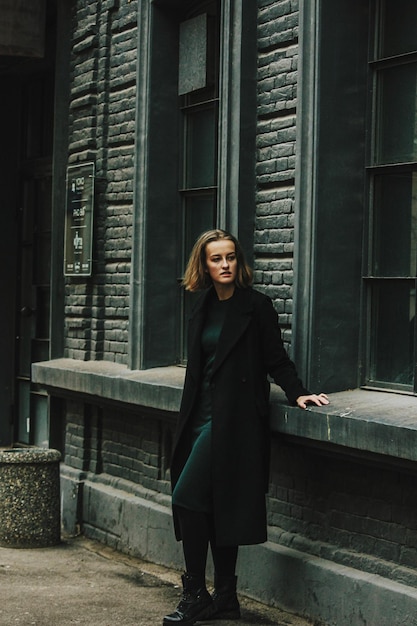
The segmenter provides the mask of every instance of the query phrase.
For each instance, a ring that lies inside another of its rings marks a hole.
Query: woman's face
[[[221,289],[222,291],[234,289],[235,282],[237,275],[237,261],[234,242],[227,239],[220,239],[206,244],[206,269],[212,280],[216,290]]]

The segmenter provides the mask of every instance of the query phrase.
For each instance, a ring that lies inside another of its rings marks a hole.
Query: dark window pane
[[[19,400],[18,417],[18,441],[24,443],[30,443],[29,439],[30,433],[30,381],[18,381],[18,396]]]
[[[179,50],[179,94],[183,95],[206,87],[207,81],[207,14],[202,14],[185,21],[180,24]]]
[[[417,63],[410,64],[379,70],[377,78],[378,82],[378,101],[376,125],[376,163],[380,164],[412,161],[417,160],[417,105],[416,101]]]
[[[49,356],[49,340],[35,339],[32,342],[32,360],[35,362],[39,362],[48,360]]]
[[[185,254],[187,260],[195,241],[200,234],[206,230],[214,228],[215,224],[215,192],[203,195],[191,195],[185,198]]]
[[[188,112],[186,125],[187,141],[186,164],[186,175],[185,188],[198,188],[216,185],[216,168],[215,170],[216,156],[215,152],[216,146],[215,111],[213,107],[193,112]]]
[[[33,445],[41,447],[47,447],[49,439],[48,401],[48,397],[42,394],[32,394],[31,399],[32,435]]]
[[[388,57],[417,50],[417,32],[416,28],[417,20],[417,4],[416,0],[383,0],[381,3],[381,28],[379,52],[380,57]]]
[[[396,175],[379,176],[374,179],[374,226],[373,263],[372,274],[376,276],[402,277],[416,276],[417,234],[417,173],[408,172]]]
[[[185,207],[185,253],[184,264],[188,261],[189,255],[196,240],[201,233],[215,227],[216,219],[216,214],[215,210],[216,202],[216,196],[214,191],[203,195],[190,195],[184,199]],[[183,333],[181,361],[185,360],[187,356],[187,322],[196,298],[198,294],[183,291]]]
[[[48,234],[43,236],[39,235],[36,241],[36,257],[34,260],[34,279],[37,284],[48,284],[50,279],[51,253],[51,242],[50,235]]]
[[[37,312],[36,319],[36,334],[38,338],[44,339],[49,337],[50,309],[50,291],[49,287],[38,287],[36,290],[37,297],[36,308]],[[40,361],[44,359],[36,359]]]
[[[371,381],[412,386],[414,378],[414,369],[413,365],[415,336],[414,332],[415,320],[415,286],[414,281],[377,281],[371,289],[371,315],[373,330],[373,339],[371,349],[371,368],[370,375]]]
[[[42,178],[35,182],[35,187],[37,211],[37,232],[48,233],[51,231],[52,207],[52,178]]]

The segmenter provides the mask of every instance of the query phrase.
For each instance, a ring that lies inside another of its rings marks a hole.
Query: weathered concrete
[[[59,462],[62,455],[57,450],[30,448],[11,448],[0,450],[0,545],[21,548],[34,548],[55,545],[60,542],[60,491]]]
[[[85,361],[63,358],[50,361],[37,363],[32,365],[32,380],[50,389],[96,396],[104,400],[108,400],[154,408],[174,412],[179,410],[180,403],[185,373],[185,368],[175,366],[142,370],[129,370],[126,366],[116,363],[101,361]]]
[[[85,626],[153,626],[162,624],[162,617],[174,609],[180,598],[180,572],[154,565],[119,553],[82,537],[64,539],[60,546],[33,550],[17,550],[0,547],[0,625],[5,626],[16,624],[23,626],[67,626],[78,624]],[[255,602],[241,596],[242,616],[239,626],[307,626],[312,623],[291,614]],[[237,622],[221,621],[222,626],[231,626]],[[216,622],[204,622],[208,626]]]

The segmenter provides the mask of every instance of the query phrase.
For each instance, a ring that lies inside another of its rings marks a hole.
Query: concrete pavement
[[[163,616],[176,608],[180,595],[180,573],[125,555],[83,537],[65,538],[59,546],[39,549],[19,549],[0,547],[0,626],[67,626],[71,625],[94,626],[161,626]],[[242,619],[238,621],[199,622],[200,624],[224,626],[308,626],[312,622],[241,597]]]

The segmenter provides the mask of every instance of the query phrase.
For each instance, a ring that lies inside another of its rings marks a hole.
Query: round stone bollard
[[[13,448],[0,450],[0,545],[17,548],[35,548],[51,546],[60,543],[60,486],[59,463],[61,456],[60,452],[52,449],[34,448]]]

